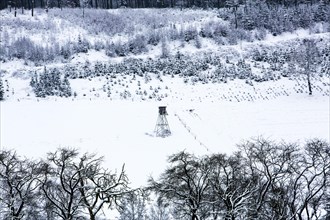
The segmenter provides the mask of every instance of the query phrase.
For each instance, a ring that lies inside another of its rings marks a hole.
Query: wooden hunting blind
[[[159,109],[159,115],[167,115],[166,106],[160,106]]]
[[[165,137],[170,135],[171,133],[168,122],[166,116],[167,115],[168,115],[166,108],[166,106],[159,106],[159,113],[157,121],[155,128],[155,131],[154,131],[157,137]]]

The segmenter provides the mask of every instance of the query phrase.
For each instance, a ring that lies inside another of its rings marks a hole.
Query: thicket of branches
[[[206,219],[327,219],[324,210],[330,201],[329,195],[326,190],[330,188],[330,149],[328,143],[318,140],[308,141],[302,149],[297,144],[275,143],[260,139],[256,141],[249,141],[239,146],[239,151],[232,155],[218,154],[202,157],[198,157],[186,152],[180,152],[169,157],[170,166],[163,173],[159,179],[150,178],[150,185],[162,201],[171,206],[175,219],[189,219],[193,220]],[[328,206],[328,219],[330,211]]]
[[[210,219],[321,219],[325,220],[330,217],[330,147],[329,143],[317,139],[309,140],[302,147],[295,143],[277,143],[261,139],[241,143],[237,152],[230,155],[215,153],[203,156],[197,156],[184,151],[173,154],[168,159],[169,165],[157,179],[150,177],[148,186],[140,189],[131,190],[128,185],[128,178],[125,173],[124,167],[119,173],[113,173],[106,169],[102,165],[103,158],[90,153],[81,154],[77,149],[61,148],[54,152],[48,153],[47,157],[40,161],[35,161],[20,157],[16,152],[8,150],[0,150],[0,219],[61,219],[65,220],[74,219],[103,219],[102,210],[117,207],[120,220],[148,220],[189,219],[193,220]]]
[[[77,149],[61,148],[54,152],[48,153],[47,158],[40,161],[35,161],[20,157],[15,151],[7,150],[0,150],[0,218],[5,220],[14,219],[61,219],[65,220],[80,219],[86,219],[95,220],[102,213],[102,209],[106,207],[118,207],[120,203],[120,199],[126,193],[130,192],[128,185],[128,178],[123,167],[121,171],[117,173],[112,172],[102,166],[103,158],[96,155],[87,153],[81,154]]]

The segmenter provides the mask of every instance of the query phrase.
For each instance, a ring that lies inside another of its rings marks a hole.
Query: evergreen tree
[[[80,53],[87,53],[89,48],[89,43],[86,39],[82,38],[79,34],[78,38],[77,43],[75,46],[75,52]]]
[[[169,48],[168,50],[168,45],[165,39],[163,38],[161,42],[161,58],[168,58],[170,55]]]
[[[70,97],[72,94],[71,86],[70,85],[69,81],[67,77],[63,77],[65,78],[63,79],[62,84],[60,88],[61,88],[60,94],[66,97]]]

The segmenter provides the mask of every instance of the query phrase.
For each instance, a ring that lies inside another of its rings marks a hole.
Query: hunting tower
[[[168,115],[166,110],[166,106],[159,106],[159,113],[156,125],[154,131],[157,137],[165,137],[170,135],[171,133],[168,122],[166,116],[167,115]]]

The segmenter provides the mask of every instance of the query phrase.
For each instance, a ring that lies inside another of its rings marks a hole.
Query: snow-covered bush
[[[73,49],[72,51],[70,42],[65,43],[63,46],[61,46],[60,54],[64,57],[62,58],[67,59],[73,54]]]
[[[106,48],[104,47],[106,47],[104,42],[100,40],[96,40],[98,41],[95,41],[93,46],[96,51],[100,51],[101,50]]]
[[[147,51],[147,42],[144,36],[142,35],[136,35],[135,37],[128,42],[128,47],[130,52],[134,54],[139,54]]]
[[[59,96],[70,97],[72,94],[71,87],[68,79],[66,76],[62,76],[61,72],[57,69],[55,68],[49,71],[45,69],[43,73],[39,74],[35,73],[32,77],[30,83],[31,87],[32,87],[34,92],[37,97],[55,96]]]
[[[2,79],[0,79],[0,101],[4,100],[4,95],[5,97],[4,92],[4,88]]]
[[[183,32],[184,37],[184,41],[189,42],[190,40],[194,40],[198,35],[198,33],[196,27],[192,26],[190,26],[186,28]]]
[[[170,56],[170,52],[168,47],[169,47],[165,39],[163,38],[161,42],[161,53],[160,57],[163,58],[168,58]]]
[[[87,53],[90,48],[90,44],[89,41],[88,41],[84,38],[79,35],[78,36],[77,42],[73,45],[73,49],[75,53]]]
[[[148,34],[148,41],[147,39],[148,44],[155,46],[159,44],[158,43],[161,41],[161,37],[162,38],[160,33],[157,31],[150,31]]]

